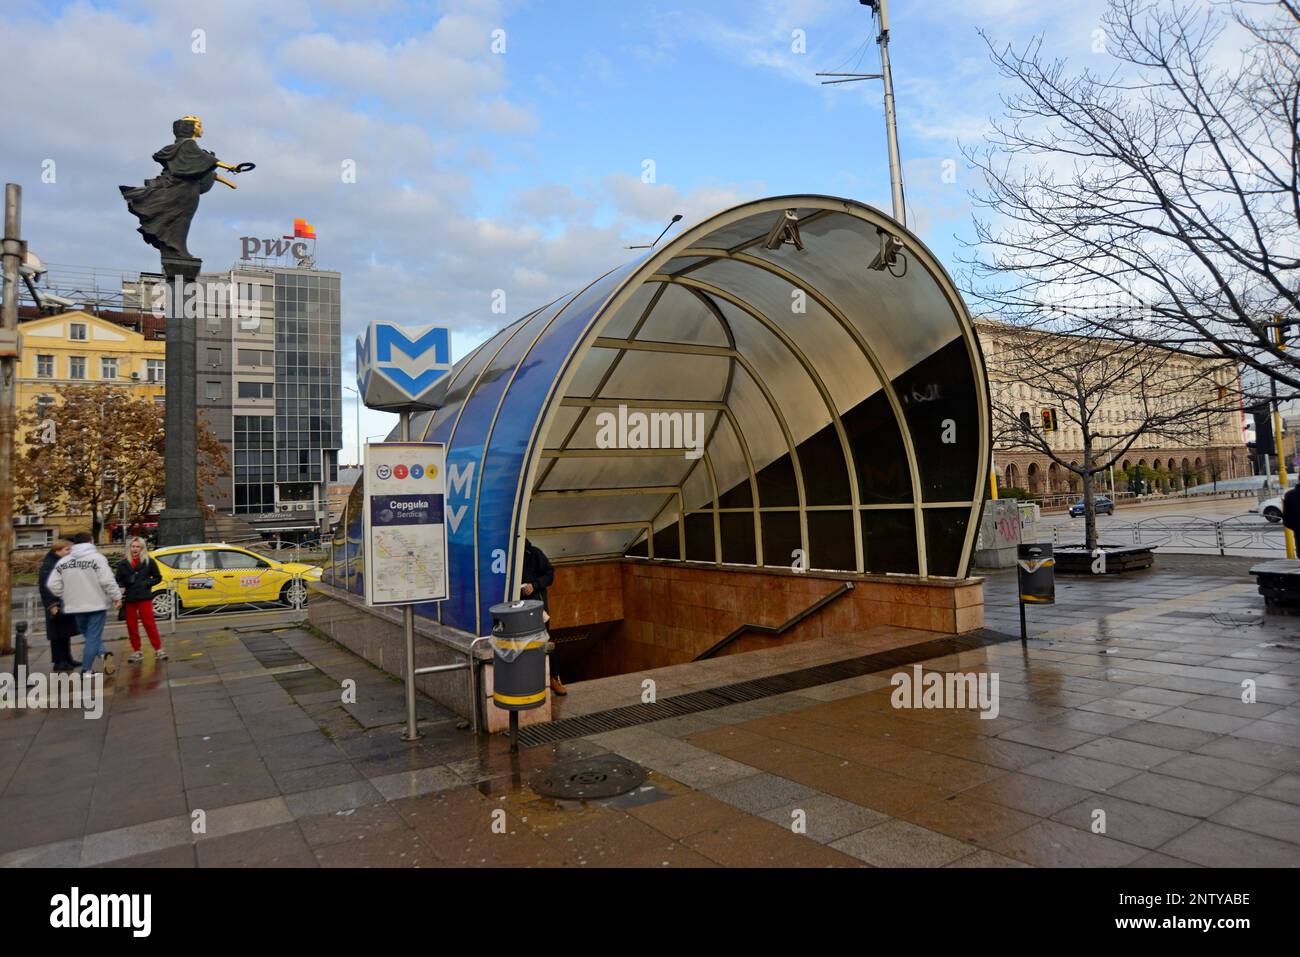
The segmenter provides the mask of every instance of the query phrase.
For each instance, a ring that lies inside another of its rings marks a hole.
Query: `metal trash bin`
[[[490,640],[494,652],[493,673],[493,702],[499,708],[514,712],[537,708],[545,704],[548,687],[546,677],[546,652],[548,637],[543,619],[543,603],[533,598],[515,602],[500,603],[490,607],[493,622]]]
[[[1047,604],[1054,604],[1054,566],[1053,545],[1049,543],[1019,544],[1017,557],[1019,594],[1022,603]]]

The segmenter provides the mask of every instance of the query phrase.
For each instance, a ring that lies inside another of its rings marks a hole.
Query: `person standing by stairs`
[[[547,597],[547,589],[554,583],[554,569],[545,553],[525,538],[522,574],[521,598],[539,600],[543,603],[543,623],[550,621]],[[553,672],[550,681],[550,690],[558,696],[567,696],[567,690],[559,676]]]

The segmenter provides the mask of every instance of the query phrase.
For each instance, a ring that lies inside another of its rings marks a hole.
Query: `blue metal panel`
[[[507,388],[490,434],[488,450],[484,457],[483,488],[477,507],[480,624],[489,622],[488,607],[509,597],[507,591],[518,556],[513,554],[516,523],[526,496],[521,486],[532,443],[547,407],[547,401],[604,303],[619,284],[641,264],[639,260],[612,271],[585,289],[561,312],[531,347]],[[508,563],[493,559],[493,551],[504,548]]]
[[[442,606],[442,623],[476,634],[481,634],[478,611],[476,569],[476,504],[483,498],[494,503],[503,495],[513,501],[513,485],[508,489],[483,483],[483,453],[503,394],[521,360],[546,325],[571,300],[570,296],[555,302],[526,321],[488,363],[473,390],[464,401],[459,420],[450,439],[447,456],[448,480],[448,560],[450,597]],[[490,557],[493,548],[509,549],[508,541],[488,539],[479,534],[477,549]]]

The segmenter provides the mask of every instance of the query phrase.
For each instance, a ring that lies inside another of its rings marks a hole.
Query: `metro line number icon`
[[[413,480],[434,479],[438,476],[439,470],[436,464],[423,465],[419,464],[410,465],[400,464],[391,467],[385,463],[376,466],[376,476],[381,480],[387,480],[391,478],[402,480],[409,477]]]

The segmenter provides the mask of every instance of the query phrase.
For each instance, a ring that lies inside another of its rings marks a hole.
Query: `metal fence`
[[[156,620],[169,622],[169,633],[175,634],[177,621],[186,618],[217,614],[221,616],[262,614],[287,608],[300,611],[307,607],[309,593],[308,580],[300,574],[294,574],[284,588],[281,600],[275,601],[239,602],[232,601],[194,606],[186,605],[179,588],[191,575],[181,575],[167,580],[165,589],[154,593],[153,604]],[[192,575],[205,575],[205,570],[196,570]]]
[[[1215,550],[1220,556],[1232,553],[1285,555],[1285,539],[1283,525],[1269,523],[1255,516],[1242,516],[1221,520],[1182,515],[1150,517],[1132,523],[1110,522],[1098,526],[1098,541],[1104,545],[1137,545],[1160,548],[1168,552],[1202,553]],[[1081,530],[1066,526],[1054,525],[1051,530],[1054,545],[1080,544]]]
[[[180,587],[189,576],[184,575],[168,580],[164,588],[154,592],[152,601],[156,621],[161,625],[165,623],[169,625],[168,634],[175,634],[177,621],[187,618],[218,614],[223,618],[261,614],[290,609],[301,612],[307,608],[310,593],[309,580],[297,573],[289,580],[280,600],[249,602],[230,601],[198,606],[186,606]],[[45,637],[44,615],[37,592],[33,590],[24,597],[21,617],[27,621],[29,637]],[[108,611],[110,622],[114,620],[111,607]],[[203,575],[205,570],[196,570],[193,574]]]

